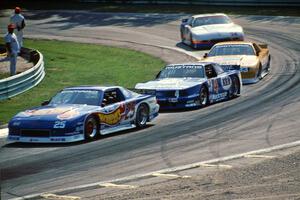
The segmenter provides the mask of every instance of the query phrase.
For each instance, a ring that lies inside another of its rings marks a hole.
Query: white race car
[[[215,44],[219,42],[228,41],[244,41],[244,33],[242,27],[232,22],[228,16],[224,14],[220,13],[221,14],[211,14],[195,15],[185,19],[183,19],[180,27],[181,37],[182,42],[196,49],[198,48],[202,49],[211,47]]]

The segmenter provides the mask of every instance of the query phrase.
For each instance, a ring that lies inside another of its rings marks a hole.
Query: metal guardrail
[[[16,75],[0,80],[0,101],[3,100],[13,97],[26,91],[32,88],[37,85],[41,82],[45,75],[44,64],[43,56],[40,52],[35,50],[25,49],[25,56],[29,58],[29,61],[33,61],[34,65],[34,67],[33,67],[28,70]]]
[[[95,2],[110,3],[114,2],[115,3],[123,3],[142,4],[169,4],[190,5],[221,5],[248,6],[300,6],[300,0],[78,0],[81,2]]]

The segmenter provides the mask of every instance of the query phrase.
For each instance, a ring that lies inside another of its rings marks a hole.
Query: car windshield
[[[201,65],[174,65],[172,66],[168,66],[160,72],[158,78],[183,78],[187,77],[194,78],[204,78],[204,73],[203,66]]]
[[[100,97],[102,92],[97,90],[63,90],[54,96],[51,101],[50,104],[80,104],[95,105],[99,105],[99,103]]]
[[[214,47],[213,48],[209,53],[208,56],[214,56],[231,55],[255,55],[253,48],[249,45],[245,45],[247,44],[243,45],[218,45]]]
[[[199,17],[194,19],[192,26],[195,27],[207,25],[218,24],[227,24],[231,23],[231,20],[226,16],[210,16],[208,17]]]

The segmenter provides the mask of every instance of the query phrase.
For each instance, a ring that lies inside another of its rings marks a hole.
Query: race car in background
[[[257,82],[269,73],[270,69],[271,57],[268,48],[266,44],[258,44],[251,42],[223,42],[217,44],[213,46],[209,53],[205,54],[202,61],[218,63],[225,71],[234,70],[241,70],[242,80],[243,84],[255,83]]]
[[[49,143],[58,143],[73,142],[83,140],[91,140],[100,135],[105,135],[114,132],[128,129],[136,127],[141,128],[145,127],[147,122],[155,118],[158,114],[159,108],[155,96],[139,94],[118,86],[109,87],[93,86],[81,86],[66,88],[58,93],[49,101],[44,102],[41,107],[32,108],[19,113],[10,120],[9,125],[9,131],[8,140],[20,142]]]
[[[196,107],[204,107],[211,103],[233,98],[240,95],[242,87],[241,80],[241,75],[239,70],[226,72],[217,64],[209,62],[200,62],[198,63],[176,64],[167,65],[163,70],[161,70],[158,74],[155,80],[144,83],[140,83],[136,84],[135,88],[146,94],[155,94],[159,105],[162,110],[167,109],[178,109]]]
[[[199,49],[211,48],[215,44],[219,42],[226,41],[233,41],[231,40],[240,41],[244,41],[244,33],[242,27],[232,22],[230,18],[226,15],[221,13],[219,14],[211,14],[195,15],[185,19],[182,19],[182,22],[180,26],[181,39],[183,43],[191,46],[192,48]]]

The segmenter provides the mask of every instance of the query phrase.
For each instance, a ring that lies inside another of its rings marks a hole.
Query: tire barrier
[[[22,57],[23,57],[30,62],[34,62],[34,67],[31,68],[19,74],[0,80],[0,101],[3,100],[13,97],[26,91],[32,88],[40,83],[43,79],[45,75],[44,64],[43,56],[39,51],[25,48],[22,48]]]

